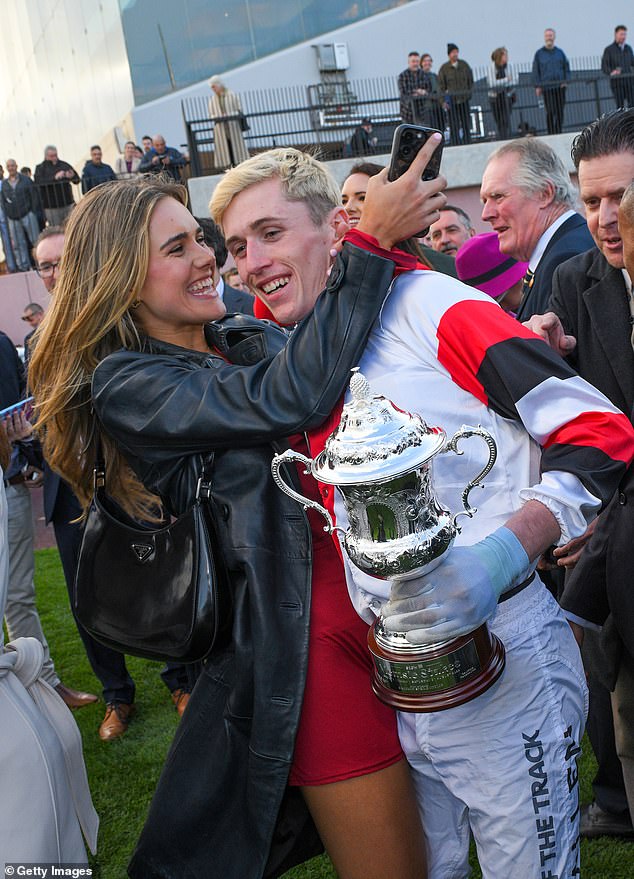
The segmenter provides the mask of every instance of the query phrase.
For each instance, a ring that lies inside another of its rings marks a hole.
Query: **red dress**
[[[307,678],[289,781],[291,785],[314,785],[331,783],[374,772],[394,764],[403,758],[398,736],[395,712],[380,702],[371,689],[372,663],[367,644],[368,625],[357,615],[349,598],[339,544],[323,530],[324,518],[310,509],[308,514],[313,540],[312,590]],[[384,251],[372,237],[357,230],[350,230],[345,237],[354,244],[395,262],[395,273],[422,267],[413,256],[402,251]],[[297,467],[303,495],[319,501],[332,512],[333,487],[318,483],[304,472],[303,464]],[[322,449],[326,439],[339,422],[342,400],[328,420],[310,436],[311,455],[317,455]],[[258,317],[276,320],[260,299],[256,299],[253,313]],[[291,437],[290,444],[296,450],[306,454],[306,445],[302,437]]]
[[[330,783],[374,772],[398,762],[403,757],[398,737],[395,712],[380,702],[371,689],[372,663],[367,644],[368,625],[357,615],[349,598],[342,561],[332,537],[322,530],[326,520],[318,513],[308,510],[313,542],[312,592],[307,679],[289,781],[290,785],[313,785]],[[304,465],[297,465],[303,494],[324,504],[317,481],[303,473]],[[306,452],[306,445],[302,437],[292,437],[291,444],[297,451]]]

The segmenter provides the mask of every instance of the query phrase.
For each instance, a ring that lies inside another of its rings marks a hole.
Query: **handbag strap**
[[[196,494],[196,500],[202,499],[208,501],[211,499],[212,482],[212,473],[214,456],[214,452],[209,452],[205,456],[201,456],[201,463],[202,465],[201,474],[198,480]]]
[[[201,473],[198,479],[195,497],[197,501],[202,499],[209,501],[211,498],[213,463],[215,454],[213,451],[201,456]],[[105,484],[106,480],[105,465],[100,430],[96,428],[96,437],[95,460],[93,475],[93,485],[95,497],[105,493]]]

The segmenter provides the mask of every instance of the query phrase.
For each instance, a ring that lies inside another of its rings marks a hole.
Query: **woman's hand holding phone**
[[[12,443],[29,439],[33,433],[33,426],[27,418],[25,408],[17,409],[3,417],[3,422],[9,441]]]

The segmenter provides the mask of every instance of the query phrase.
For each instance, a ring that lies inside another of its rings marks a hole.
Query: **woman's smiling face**
[[[203,234],[194,217],[181,203],[169,196],[160,200],[153,212],[149,226],[150,252],[147,275],[138,297],[140,303],[135,310],[135,317],[149,336],[189,347],[199,347],[191,342],[204,339],[201,329],[204,323],[222,317],[226,311],[212,280],[215,263],[214,253],[205,245]]]
[[[349,217],[349,222],[351,227],[356,227],[362,215],[367,189],[369,177],[365,174],[359,173],[353,173],[344,182],[342,189],[342,203]]]

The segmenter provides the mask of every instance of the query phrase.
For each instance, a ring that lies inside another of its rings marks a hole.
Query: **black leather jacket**
[[[306,674],[311,578],[311,532],[301,507],[275,487],[270,472],[272,441],[322,423],[343,392],[391,281],[393,264],[347,244],[311,317],[301,323],[289,340],[278,328],[245,316],[233,316],[206,328],[208,341],[238,365],[232,365],[221,359],[150,340],[144,352],[121,351],[107,357],[96,369],[93,381],[94,407],[105,429],[122,445],[130,463],[145,485],[161,494],[170,512],[181,513],[193,500],[201,452],[216,449],[213,494],[218,512],[220,535],[234,590],[233,643],[207,660],[171,748],[129,874],[138,879],[253,879],[279,875],[318,850],[318,840],[297,789],[286,789]]]

